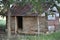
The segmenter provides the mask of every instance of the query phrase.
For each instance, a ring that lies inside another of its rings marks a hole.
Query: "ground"
[[[15,35],[11,35],[11,36],[10,40],[60,40],[60,32],[56,32],[48,35],[44,35],[42,34],[38,36],[39,35],[23,35],[19,34]],[[2,40],[7,40],[7,38],[8,38],[6,34],[1,34],[0,39],[0,40],[4,39]]]

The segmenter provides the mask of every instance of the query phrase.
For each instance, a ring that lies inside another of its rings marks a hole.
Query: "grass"
[[[24,39],[29,40],[60,40],[60,32],[56,32],[48,35],[38,35],[40,36],[36,35],[34,36],[30,35],[26,35],[23,37],[18,38],[21,40],[26,40]]]
[[[3,30],[6,26],[6,20],[0,20],[0,28],[3,28]]]

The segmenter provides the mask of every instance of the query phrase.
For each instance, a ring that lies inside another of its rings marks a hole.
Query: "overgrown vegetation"
[[[23,40],[21,39],[26,40],[60,40],[60,32],[56,32],[48,35],[39,35],[41,36],[36,35],[34,36],[30,35],[26,35],[23,37],[18,38],[20,37],[17,38],[21,40]]]
[[[3,30],[5,30],[6,26],[6,20],[0,20],[0,28]]]

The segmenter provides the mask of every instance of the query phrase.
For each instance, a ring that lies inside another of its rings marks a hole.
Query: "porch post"
[[[37,17],[37,21],[38,31],[38,35],[39,37],[40,29],[40,25],[39,20],[39,16]]]
[[[17,34],[17,19],[15,15],[15,34]]]
[[[60,22],[60,17],[59,19],[59,24]]]

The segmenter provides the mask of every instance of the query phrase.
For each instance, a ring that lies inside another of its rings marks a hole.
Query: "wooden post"
[[[17,34],[17,19],[15,15],[15,34]]]
[[[60,17],[59,19],[59,24],[60,22]]]
[[[38,31],[38,35],[39,37],[40,29],[40,25],[39,21],[39,17],[38,15],[37,19]]]

